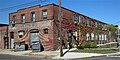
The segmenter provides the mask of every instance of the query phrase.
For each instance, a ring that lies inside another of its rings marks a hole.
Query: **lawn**
[[[113,44],[109,44],[105,45],[99,47],[101,48],[106,48],[117,47],[117,43],[111,43]]]
[[[95,50],[91,49],[77,49],[79,50],[74,50],[69,52],[76,52],[89,53],[97,53],[104,54],[111,53],[115,53],[119,51],[118,49],[95,49],[97,50],[93,49]]]

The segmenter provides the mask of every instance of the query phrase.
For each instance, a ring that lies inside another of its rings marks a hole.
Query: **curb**
[[[104,57],[108,55],[101,55],[99,56],[93,56],[83,57],[71,58],[66,58],[62,57],[56,58],[58,57],[54,57],[51,59],[57,59],[55,60],[60,59],[82,59],[87,58],[98,57]]]

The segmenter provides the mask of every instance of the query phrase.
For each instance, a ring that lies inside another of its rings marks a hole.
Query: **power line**
[[[2,19],[2,13],[3,11],[7,11],[13,9],[24,8],[22,7],[31,6],[33,4],[37,4],[38,5],[43,2],[46,2],[46,0],[38,0],[31,2],[18,5],[10,7],[0,9],[0,19]],[[48,1],[49,0],[47,0],[47,1]]]
[[[22,5],[25,5],[37,2],[39,1],[34,1],[32,2],[26,3],[14,6],[1,9],[0,10],[0,11],[5,10],[11,8],[18,7]]]
[[[24,7],[24,5],[29,5],[34,4],[32,3],[39,4],[41,2],[45,2],[47,0],[39,0],[31,2],[18,5],[14,6],[1,9],[0,10],[1,11],[3,11],[11,9],[20,7]]]
[[[112,24],[120,23],[120,21],[118,21]]]

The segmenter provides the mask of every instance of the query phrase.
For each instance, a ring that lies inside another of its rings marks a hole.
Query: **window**
[[[95,23],[95,27],[98,27],[98,23],[96,21]]]
[[[100,40],[104,40],[104,34],[103,33],[101,37],[103,38]]]
[[[104,30],[108,30],[106,28],[106,24],[103,25]]]
[[[77,23],[77,16],[74,15],[73,17],[74,23]]]
[[[101,27],[104,28],[104,24],[101,24]]]
[[[95,35],[95,39],[98,40],[98,35]]]
[[[16,16],[13,16],[13,19],[12,24],[15,24],[16,22]]]
[[[101,40],[101,35],[99,35],[99,40]]]
[[[94,33],[91,33],[91,40],[94,40]]]
[[[87,18],[86,22],[86,26],[90,26],[89,23],[90,22]]]
[[[44,30],[44,34],[48,34],[48,28],[45,28]]]
[[[98,23],[99,29],[102,29],[102,24],[100,23]]]
[[[42,13],[43,19],[47,19],[47,9],[43,10],[42,9],[43,15]]]
[[[35,20],[35,12],[31,12],[31,21],[34,22]]]
[[[105,35],[105,40],[107,40],[107,35]]]
[[[10,38],[13,39],[14,39],[14,32],[10,32]]]
[[[24,23],[25,23],[25,14],[21,14],[21,22]]]
[[[12,28],[15,28],[15,24],[12,24]]]
[[[107,30],[107,25],[105,23],[105,30]]]
[[[18,34],[19,38],[22,38],[24,36],[25,32],[23,31],[19,31]]]
[[[90,36],[88,32],[86,35],[86,40],[89,40],[89,36]]]
[[[93,28],[95,26],[95,22],[92,20],[91,20],[90,24]]]
[[[88,26],[92,25],[91,24],[91,19],[90,21],[87,17],[86,24]]]
[[[83,26],[84,21],[84,17],[82,15],[81,19],[81,23]]]

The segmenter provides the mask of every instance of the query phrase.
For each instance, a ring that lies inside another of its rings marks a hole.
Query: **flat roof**
[[[7,24],[0,24],[0,26],[10,26]]]

